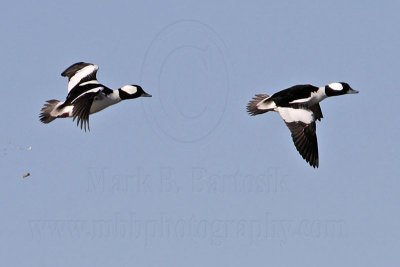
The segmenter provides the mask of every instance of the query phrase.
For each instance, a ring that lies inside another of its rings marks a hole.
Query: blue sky
[[[397,112],[400,33],[399,1],[255,1],[251,2],[211,1],[110,1],[101,3],[97,1],[40,2],[12,1],[3,4],[0,13],[1,48],[0,52],[3,101],[1,106],[0,161],[2,184],[0,188],[0,257],[3,264],[9,266],[334,266],[398,266],[400,238],[399,193],[399,125],[396,116]],[[312,169],[295,150],[288,130],[277,114],[251,117],[244,112],[247,102],[257,93],[272,93],[296,84],[309,83],[321,86],[334,81],[346,81],[361,94],[326,99],[321,105],[325,119],[317,125],[320,160],[320,169]],[[154,97],[123,102],[91,117],[91,133],[82,132],[70,119],[58,120],[48,125],[39,123],[38,114],[45,100],[65,98],[67,81],[59,74],[67,67],[78,60],[99,64],[98,80],[112,88],[128,84],[139,84]],[[22,178],[26,172],[32,175]]]

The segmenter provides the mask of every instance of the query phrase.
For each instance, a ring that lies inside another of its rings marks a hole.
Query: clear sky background
[[[3,3],[0,12],[0,77],[2,90],[0,145],[1,184],[0,189],[0,258],[3,266],[399,266],[400,228],[399,197],[399,123],[398,114],[400,55],[400,1],[169,1],[10,1]],[[313,170],[300,156],[293,145],[288,129],[277,114],[249,117],[244,109],[255,93],[272,93],[296,84],[311,83],[320,86],[335,81],[346,81],[361,93],[324,100],[321,105],[325,119],[317,125],[321,168]],[[65,99],[68,81],[59,74],[67,67],[79,60],[99,64],[98,80],[114,89],[126,84],[139,84],[154,97],[123,102],[91,117],[91,132],[85,133],[69,119],[58,120],[48,125],[39,123],[38,114],[46,99]],[[22,178],[26,172],[32,175]]]

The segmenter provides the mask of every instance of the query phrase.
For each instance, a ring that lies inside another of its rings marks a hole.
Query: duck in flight
[[[309,84],[301,85],[296,85],[287,89],[277,92],[271,96],[264,94],[258,94],[248,103],[247,108],[248,113],[253,116],[265,113],[269,111],[273,111],[278,112],[291,132],[292,139],[296,148],[300,154],[312,167],[317,168],[319,164],[318,148],[316,130],[316,125],[315,121],[323,119],[323,115],[319,103],[327,97],[358,93],[359,92],[351,88],[349,84],[342,82],[335,82],[321,87],[317,87]]]
[[[138,85],[125,85],[118,89],[113,90],[98,82],[96,75],[99,67],[91,63],[79,62],[72,65],[60,74],[68,79],[68,94],[65,101],[61,101],[53,99],[46,102],[43,107],[39,116],[40,121],[47,124],[58,118],[72,117],[82,129],[90,131],[89,124],[89,115],[100,111],[123,100],[134,99],[140,97],[152,97],[147,93]]]

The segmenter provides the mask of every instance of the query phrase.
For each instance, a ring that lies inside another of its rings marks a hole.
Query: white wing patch
[[[289,102],[289,104],[300,103],[306,103],[309,105],[315,105],[313,104],[318,103],[321,101],[326,98],[325,89],[325,87],[321,87],[316,91],[311,93],[311,96],[307,98],[299,99]]]
[[[284,121],[287,123],[295,122],[300,121],[304,123],[309,124],[314,121],[314,116],[312,111],[304,109],[298,109],[282,107],[278,107],[277,110]]]
[[[98,70],[99,67],[98,66],[93,64],[94,65],[89,65],[81,69],[75,73],[75,75],[70,78],[68,85],[68,92],[78,84],[84,78],[94,72]]]
[[[78,85],[83,86],[89,84],[98,84],[100,83],[96,80],[90,80],[92,81],[83,82],[85,83],[81,83]]]
[[[97,87],[84,92],[84,93],[81,94],[70,103],[72,104],[78,99],[84,95],[88,93],[94,92],[98,92],[104,88],[100,86],[101,87]]]
[[[289,102],[290,104],[297,103],[305,103],[310,101],[314,96],[313,94],[315,93],[313,92],[310,97],[302,99],[299,99]]]

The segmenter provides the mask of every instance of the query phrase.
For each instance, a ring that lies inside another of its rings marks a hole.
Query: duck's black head
[[[344,82],[334,82],[336,83],[331,83],[325,86],[325,92],[327,96],[335,96],[347,94],[353,94],[358,93],[358,91],[351,88],[349,84]]]
[[[151,97],[151,95],[147,93],[143,90],[141,86],[137,85],[126,85],[118,89],[120,97],[122,100],[138,98],[139,97]]]

